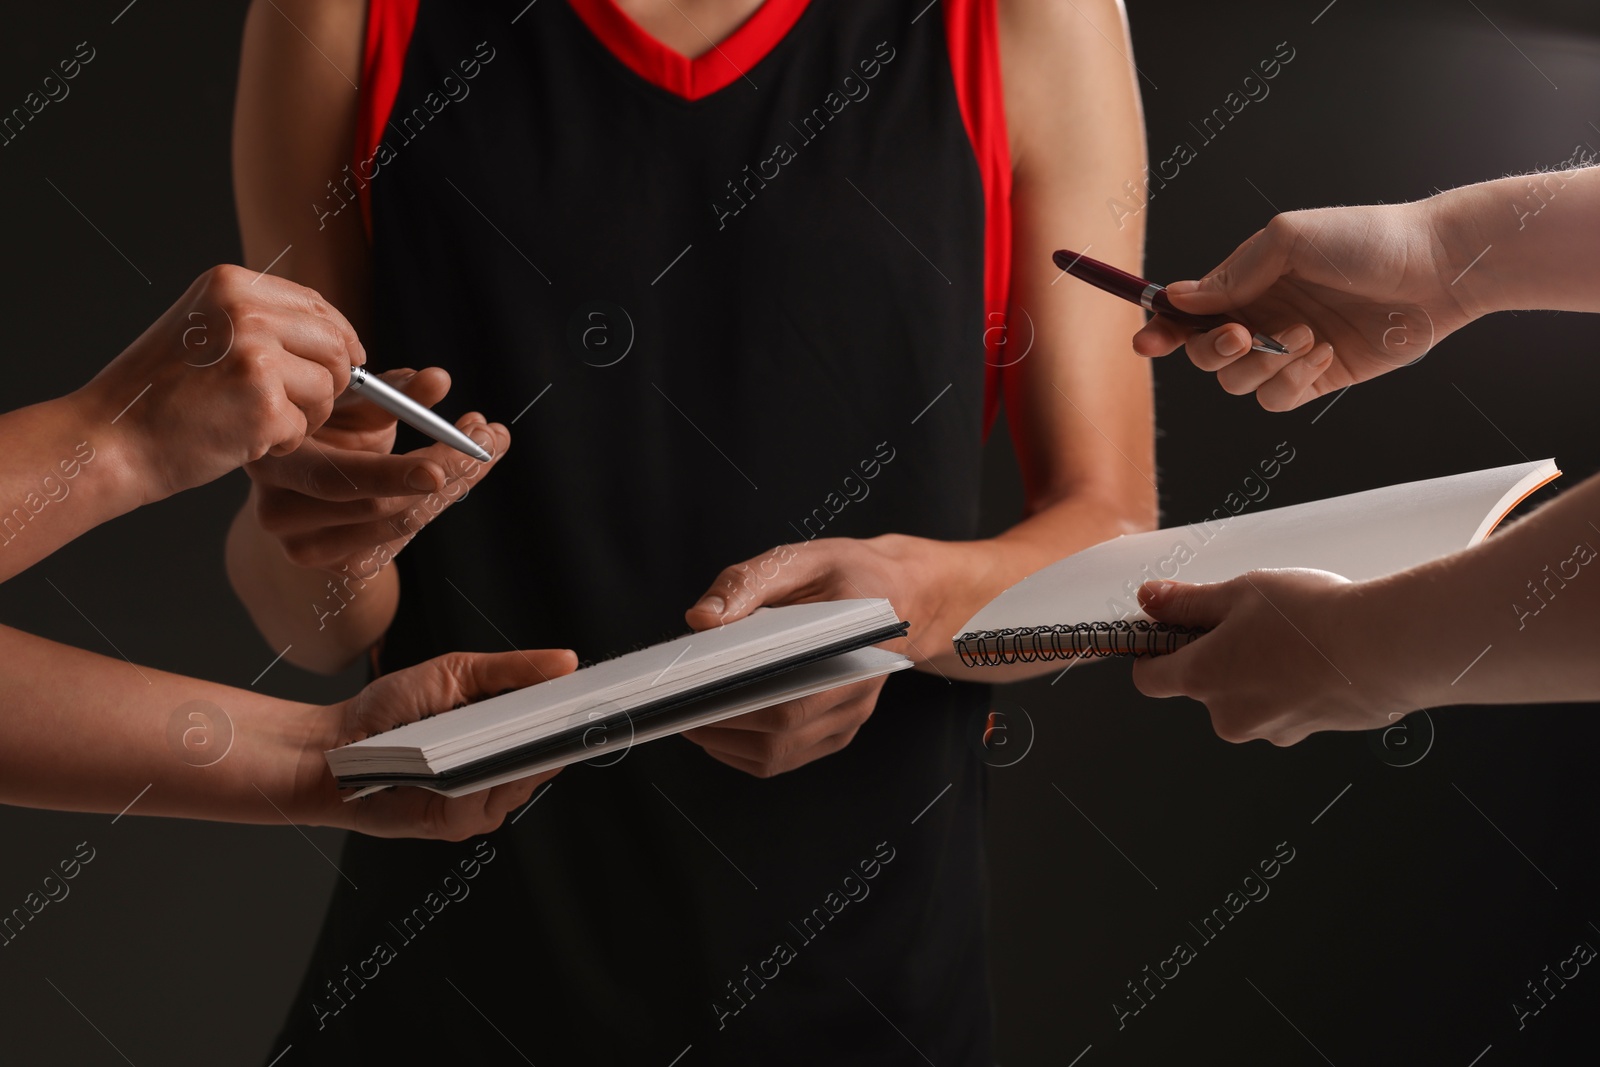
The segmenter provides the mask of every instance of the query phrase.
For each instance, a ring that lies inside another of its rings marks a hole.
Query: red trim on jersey
[[[356,175],[362,212],[369,234],[371,229],[368,177],[401,84],[405,57],[416,24],[419,0],[372,0],[368,5],[358,103],[357,123],[351,166]]]
[[[983,427],[986,435],[1000,407],[1001,354],[1008,309],[1012,238],[1011,197],[1012,174],[1001,75],[995,0],[944,0],[943,9],[950,62],[961,113],[979,168],[985,199],[985,325],[986,390]]]
[[[644,80],[687,100],[699,100],[745,77],[786,35],[805,10],[810,0],[766,0],[752,15],[721,42],[693,60],[668,47],[644,30],[612,0],[567,0],[574,11],[603,45],[621,62]]]

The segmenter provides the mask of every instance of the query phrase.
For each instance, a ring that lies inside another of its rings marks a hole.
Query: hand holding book
[[[1304,569],[1256,570],[1222,582],[1196,584],[1162,581],[1146,583],[1139,592],[1140,605],[1151,617],[1163,623],[1204,628],[1206,637],[1184,655],[1149,657],[1134,664],[1134,684],[1148,697],[1190,696],[1206,704],[1218,737],[1235,743],[1263,737],[1278,745],[1293,745],[1318,730],[1365,730],[1382,728],[1419,707],[1396,682],[1408,651],[1388,642],[1372,642],[1373,622],[1362,618],[1361,597],[1372,595],[1369,586],[1326,571]]]
[[[1600,479],[1592,478],[1486,540],[1441,558],[1382,577],[1352,583],[1314,571],[1268,570],[1209,584],[1151,583],[1141,591],[1144,610],[1163,623],[1211,627],[1209,634],[1173,655],[1142,660],[1134,665],[1134,682],[1149,697],[1189,696],[1206,704],[1218,736],[1234,741],[1262,738],[1287,746],[1316,731],[1379,729],[1395,725],[1405,713],[1448,705],[1592,701],[1600,698],[1600,661],[1593,655],[1600,632],[1600,529]]]
[[[845,748],[873,712],[887,675],[823,691],[687,731],[682,735],[717,761],[762,779],[792,770]],[[888,581],[873,566],[873,554],[865,543],[851,539],[831,538],[778,547],[756,558],[726,568],[684,617],[693,630],[702,631],[744,618],[762,606],[790,604],[802,600],[825,600],[887,595],[899,609],[905,598],[887,593]]]
[[[1440,704],[1589,699],[1600,696],[1600,676],[1592,652],[1600,604],[1600,580],[1581,577],[1599,555],[1600,531],[1588,516],[1600,513],[1600,479],[1593,479],[1488,541],[1484,540],[1516,504],[1559,473],[1548,460],[1407,484],[1116,539],[1066,558],[1009,589],[971,620],[954,642],[969,664],[1135,655],[1134,682],[1149,697],[1189,696],[1206,703],[1219,736],[1235,742],[1259,737],[1290,745],[1319,730],[1381,728],[1408,712]]]
[[[341,825],[379,837],[426,837],[457,841],[497,829],[506,815],[527,801],[535,788],[559,772],[553,769],[456,799],[417,789],[390,790],[364,799],[358,804],[344,804],[323,751],[386,733],[410,723],[502,693],[573,673],[578,658],[569,650],[521,650],[494,654],[452,653],[379,678],[349,700],[316,711],[311,737],[304,748],[294,798],[296,821]]]
[[[684,636],[531,684],[383,733],[354,739],[325,753],[340,787],[362,787],[358,797],[395,785],[415,785],[448,797],[464,797],[518,782],[571,763],[603,757],[603,766],[622,758],[630,747],[862,682],[911,666],[905,657],[875,646],[903,636],[907,627],[884,599],[853,599],[764,608],[723,626]]]
[[[937,651],[949,655],[948,620],[939,619],[941,602],[948,602],[954,561],[962,546],[898,535],[869,538],[822,538],[783,546],[723,570],[685,617],[697,632],[744,618],[760,607],[866,597],[885,597],[910,624],[909,637],[884,645],[920,663]],[[874,711],[885,677],[877,677],[685,732],[684,736],[717,760],[758,777],[766,777],[799,767],[844,748]]]

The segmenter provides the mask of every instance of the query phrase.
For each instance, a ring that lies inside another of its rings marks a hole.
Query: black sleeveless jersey
[[[951,541],[975,537],[986,396],[993,397],[991,314],[1004,306],[1006,158],[991,1],[770,0],[728,39],[692,61],[651,40],[609,0],[513,0],[505,4],[377,0],[370,9],[356,157],[318,212],[367,211],[372,241],[375,366],[446,366],[455,381],[445,411],[475,408],[512,427],[513,445],[497,471],[420,533],[398,559],[403,602],[378,655],[386,672],[450,650],[570,647],[589,662],[684,633],[684,613],[723,568],[783,545],[894,532]],[[349,838],[328,919],[283,1039],[311,1061],[596,1064],[987,1064],[991,1021],[985,943],[983,686],[917,671],[889,678],[875,712],[844,750],[765,781],[729,767],[678,737],[567,769],[496,834],[464,845]],[[748,579],[771,578],[786,557],[768,557]]]

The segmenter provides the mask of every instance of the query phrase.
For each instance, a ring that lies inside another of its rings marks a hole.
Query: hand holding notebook
[[[1144,610],[1163,622],[1211,627],[1207,635],[1172,655],[1141,659],[1133,668],[1134,683],[1149,697],[1188,696],[1205,704],[1219,736],[1235,741],[1261,737],[1286,746],[1317,730],[1375,730],[1371,741],[1383,761],[1406,767],[1426,756],[1432,737],[1433,717],[1404,718],[1413,711],[1465,704],[1520,704],[1600,700],[1600,579],[1591,576],[1600,571],[1600,477],[1591,477],[1481,543],[1388,576],[1352,583],[1316,571],[1267,570],[1212,584],[1154,583],[1142,590]]]
[[[806,540],[782,545],[722,569],[685,617],[692,629],[702,631],[745,618],[757,608],[868,597],[888,599],[911,624],[902,642],[887,646],[937,670],[953,668],[955,657],[947,639],[951,628],[994,589],[967,600],[961,593],[974,582],[962,578],[985,571],[979,556],[986,548],[890,533],[869,538],[814,536],[831,528],[837,511],[877,499],[873,484],[897,457],[891,445],[883,441],[870,459],[866,459],[795,528]],[[687,730],[683,736],[720,762],[760,778],[788,772],[844,749],[876,710],[885,680],[881,677],[829,690],[802,700],[778,704],[733,721]]]
[[[1327,571],[1304,569],[1256,570],[1226,581],[1209,583],[1151,582],[1140,590],[1140,605],[1165,625],[1187,625],[1205,629],[1205,636],[1170,655],[1143,657],[1134,664],[1133,684],[1146,697],[1192,696],[1209,705],[1216,734],[1231,743],[1265,737],[1280,745],[1294,744],[1315,730],[1338,729],[1369,730],[1394,726],[1405,714],[1420,707],[1395,680],[1405,678],[1408,664],[1420,662],[1413,644],[1382,632],[1385,624],[1400,629],[1405,605],[1388,602],[1375,620],[1362,602],[1372,598],[1371,582],[1355,582]],[[1416,741],[1413,753],[1419,758],[1425,743],[1401,726],[1385,743],[1400,746]]]
[[[904,635],[906,627],[886,600],[860,599],[761,608],[744,619],[617,657],[541,683],[416,722],[327,752],[327,761],[341,787],[421,786],[454,798],[583,760],[622,758],[631,746],[912,666],[905,657],[869,646]]]
[[[1559,473],[1548,460],[1399,486],[1119,539],[1071,557],[1022,582],[987,607],[956,641],[969,663],[1016,662],[1125,654],[1138,655],[1133,680],[1150,697],[1190,695],[1206,703],[1219,736],[1236,741],[1259,737],[1290,745],[1316,730],[1394,728],[1384,734],[1385,744],[1425,743],[1395,722],[1407,712],[1444,703],[1585,699],[1600,691],[1600,680],[1581,666],[1592,661],[1593,607],[1600,586],[1581,586],[1588,594],[1565,589],[1597,555],[1600,532],[1587,518],[1600,498],[1600,480],[1591,480],[1488,544],[1480,543],[1516,503]],[[1559,592],[1564,617],[1553,615],[1536,641],[1521,636]],[[1546,588],[1504,608],[1543,562]],[[1477,665],[1498,644],[1497,658]]]
[[[1546,460],[1399,485],[1287,507],[1230,515],[1225,510],[1197,523],[1118,538],[1081,551],[1024,579],[987,604],[953,640],[968,666],[1115,655],[1148,655],[1172,652],[1200,636],[1200,628],[1154,622],[1139,607],[1138,590],[1147,581],[1179,578],[1188,582],[1220,582],[1254,570],[1288,568],[1324,570],[1355,581],[1390,574],[1480,542],[1519,501],[1560,474],[1552,461]]]

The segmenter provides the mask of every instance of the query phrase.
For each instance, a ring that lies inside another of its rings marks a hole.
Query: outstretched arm
[[[127,664],[0,626],[1,684],[8,698],[0,714],[0,804],[117,814],[138,799],[132,813],[248,823],[326,825],[382,836],[462,838],[493,830],[549,773],[453,800],[418,789],[393,789],[358,802],[343,802],[322,752],[430,714],[569,672],[577,663],[569,650],[447,655],[380,679],[350,699],[327,707],[292,703],[261,694]]]
[[[1201,280],[1174,282],[1167,293],[1180,309],[1202,313],[1231,312],[1281,340],[1290,350],[1288,357],[1249,351],[1249,332],[1236,324],[1198,335],[1162,316],[1154,317],[1134,338],[1141,354],[1155,357],[1185,344],[1191,360],[1233,394],[1254,393],[1268,410],[1288,410],[1318,396],[1364,381],[1418,360],[1446,336],[1477,318],[1496,311],[1536,309],[1600,311],[1600,168],[1593,166],[1503,179],[1448,191],[1415,203],[1306,210],[1278,215]]]
[[[1234,741],[1263,738],[1291,745],[1317,730],[1382,728],[1406,712],[1444,705],[1600,700],[1600,477],[1594,477],[1471,549],[1380,579],[1355,583],[1318,571],[1259,571],[1216,584],[1149,583],[1140,594],[1144,611],[1160,621],[1215,628],[1175,654],[1141,660],[1134,668],[1135,683],[1149,697],[1187,695],[1206,703],[1219,736]]]
[[[365,354],[350,324],[311,290],[279,278],[260,278],[241,267],[218,266],[206,273],[155,323],[88,383],[70,395],[0,415],[0,582],[14,576],[89,529],[137,507],[212,480],[254,459],[290,453],[327,418],[337,394],[345,388],[352,364],[364,363]]]

